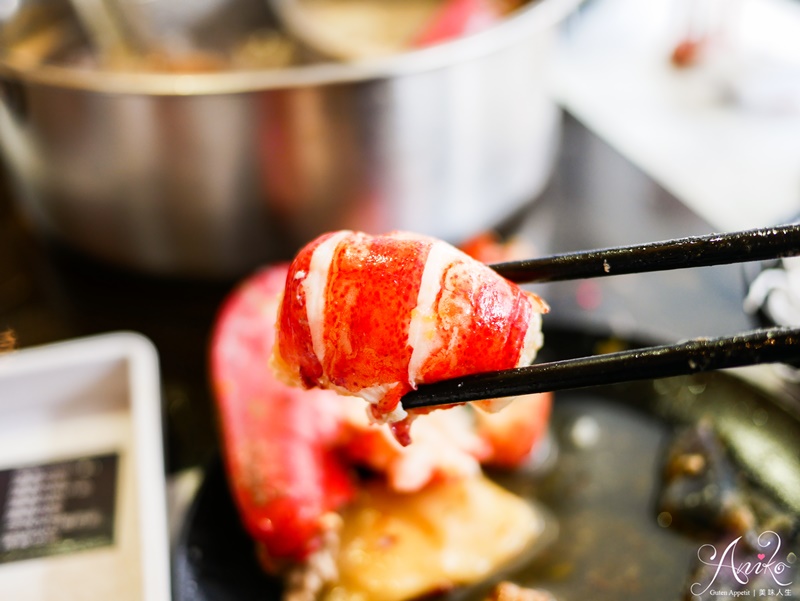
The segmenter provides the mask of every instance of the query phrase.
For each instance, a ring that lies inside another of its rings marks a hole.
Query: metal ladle
[[[117,0],[69,0],[80,23],[102,62],[114,64],[120,63],[131,64],[139,60],[148,53],[151,47],[151,41],[142,33],[140,25],[130,18],[130,13],[121,7]]]

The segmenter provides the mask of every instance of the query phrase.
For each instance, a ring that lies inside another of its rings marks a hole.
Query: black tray
[[[655,504],[664,452],[676,426],[710,417],[742,473],[789,510],[800,514],[800,414],[791,402],[765,392],[727,373],[714,373],[557,393],[551,431],[558,449],[555,467],[544,473],[522,471],[490,474],[501,484],[548,507],[558,522],[558,538],[540,553],[478,585],[442,595],[442,600],[481,599],[495,579],[508,578],[521,584],[549,589],[559,600],[664,601],[682,598],[701,545],[717,543],[713,538],[690,536],[659,523]],[[175,554],[174,577],[175,601],[247,601],[281,599],[280,582],[265,575],[255,561],[251,542],[241,526],[230,496],[221,464],[218,460],[207,469],[207,475],[190,510]],[[633,346],[616,339],[580,334],[548,334],[548,352],[563,357]],[[798,598],[800,587],[789,591]]]

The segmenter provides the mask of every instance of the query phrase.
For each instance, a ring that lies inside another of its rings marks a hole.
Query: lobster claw
[[[275,336],[274,324],[277,313],[278,295],[284,288],[287,266],[277,266],[262,270],[241,284],[229,297],[220,311],[212,337],[210,362],[213,391],[216,399],[225,464],[230,486],[244,525],[252,537],[263,546],[272,562],[302,561],[321,545],[326,525],[323,516],[335,511],[354,496],[354,486],[350,469],[334,450],[340,432],[341,416],[335,393],[320,390],[306,391],[288,386],[277,380],[267,365]]]

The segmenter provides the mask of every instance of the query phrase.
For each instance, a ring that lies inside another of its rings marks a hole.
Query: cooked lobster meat
[[[290,266],[278,320],[273,365],[281,378],[291,384],[332,389],[342,394],[359,396],[370,402],[369,416],[378,423],[390,423],[400,443],[408,445],[411,419],[399,403],[403,395],[420,384],[464,375],[516,367],[531,363],[542,344],[541,315],[549,310],[543,299],[505,280],[487,266],[446,243],[424,236],[399,231],[377,237],[349,230],[322,235],[302,249]],[[482,401],[483,408],[498,409],[502,402]]]
[[[224,303],[214,328],[211,347],[211,377],[218,409],[226,470],[236,505],[266,570],[284,575],[287,599],[316,599],[336,583],[337,591],[372,591],[382,599],[403,599],[486,577],[488,566],[498,565],[524,547],[536,535],[542,519],[527,503],[488,481],[481,473],[481,463],[513,468],[525,461],[546,431],[552,395],[535,395],[492,415],[464,405],[426,415],[415,423],[414,444],[401,446],[388,428],[371,420],[361,399],[318,388],[309,390],[283,383],[268,366],[276,340],[279,307],[287,302],[285,284],[297,279],[297,269],[282,265],[263,269],[240,284]],[[458,551],[459,562],[445,566],[429,560],[417,572],[416,580],[394,587],[389,568],[438,551],[430,548],[432,544]],[[356,549],[374,543],[388,570],[373,569],[369,578],[360,572]],[[506,529],[507,538],[486,542],[485,529]],[[455,512],[452,508],[454,498],[473,499]],[[432,243],[426,238],[408,236],[420,248]],[[466,255],[447,249],[458,262],[467,262]],[[387,516],[376,524],[371,521],[378,513]],[[524,338],[526,333],[514,331],[510,338]],[[403,347],[385,340],[385,349]],[[387,323],[386,332],[396,331],[397,326]],[[510,299],[515,295],[498,285]],[[408,261],[418,262],[409,251]],[[464,527],[472,522],[481,528]],[[476,562],[478,556],[492,560]]]

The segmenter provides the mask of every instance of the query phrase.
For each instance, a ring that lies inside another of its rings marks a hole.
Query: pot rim
[[[347,63],[322,63],[278,69],[244,70],[194,74],[113,72],[51,65],[41,65],[33,68],[16,65],[6,60],[0,60],[0,77],[15,79],[27,83],[83,91],[112,94],[173,96],[193,96],[255,92],[303,87],[311,87],[363,82],[407,76],[443,68],[488,56],[511,46],[526,37],[554,26],[566,18],[583,0],[536,0],[513,16],[485,30],[460,39],[413,51],[390,56]]]

